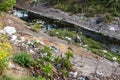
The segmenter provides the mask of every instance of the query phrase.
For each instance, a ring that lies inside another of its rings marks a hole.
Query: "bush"
[[[31,55],[30,55],[26,52],[20,52],[16,54],[15,53],[13,60],[15,62],[19,64],[24,67],[28,67],[33,66],[34,62],[34,61]]]
[[[16,0],[0,0],[0,13],[2,11],[6,11],[12,8],[15,4]]]

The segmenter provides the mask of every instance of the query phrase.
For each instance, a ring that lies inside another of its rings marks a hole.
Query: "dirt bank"
[[[29,30],[25,24],[26,23],[20,20],[21,19],[16,18],[11,15],[6,14],[6,17],[4,17],[5,23],[5,25],[10,26],[12,26],[16,28],[18,33],[19,32],[20,32],[22,37],[26,37],[24,38],[28,40],[34,40],[32,39],[38,40],[44,43],[45,45],[50,46],[54,46],[62,53],[69,51],[71,51],[74,55],[73,59],[72,57],[71,59],[72,65],[73,63],[73,67],[78,73],[79,71],[80,75],[87,75],[87,77],[90,73],[94,73],[96,67],[98,62],[98,59],[95,57],[99,57],[99,63],[97,71],[101,73],[102,73],[102,75],[106,76],[110,76],[112,72],[113,68],[113,63],[96,55],[95,54],[90,52],[91,51],[88,51],[84,48],[82,48],[78,46],[72,45],[74,44],[69,44],[65,41],[57,38],[55,37],[51,37],[46,34],[42,32],[37,33],[35,32],[31,32],[33,31]],[[118,66],[117,68],[117,72],[116,72],[119,76],[120,72],[120,68]],[[18,52],[18,51],[14,45],[12,45],[14,49],[14,52]],[[10,74],[14,74],[12,73],[16,71],[14,71],[10,69],[8,72]],[[3,18],[0,18],[0,23],[3,23]],[[69,50],[69,47],[73,48],[71,49],[73,50]],[[23,74],[25,73],[21,73],[19,74]],[[26,70],[25,75],[27,72]]]

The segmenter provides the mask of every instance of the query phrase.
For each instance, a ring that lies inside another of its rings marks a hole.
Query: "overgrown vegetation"
[[[0,0],[0,12],[4,11],[8,11],[8,10],[12,9],[13,5],[14,6],[16,2],[16,0]]]
[[[11,53],[12,53],[12,48],[9,43],[8,39],[6,35],[0,34],[0,74],[2,74],[7,67]]]
[[[117,62],[119,62],[120,64],[120,56],[118,54],[111,51],[105,46],[100,43],[93,40],[84,36],[80,33],[79,35],[81,38],[83,42],[83,43],[82,47],[86,48],[94,53],[98,55],[106,58],[110,60],[111,61],[113,61],[113,57],[116,57],[117,58]],[[64,39],[65,39],[65,36],[67,36],[73,39],[74,40],[75,39],[75,35],[78,35],[76,33],[67,31],[59,30],[53,30],[49,32],[49,35],[56,36],[59,38]],[[104,50],[108,51],[105,53]],[[56,33],[60,33],[61,34],[56,34]],[[86,45],[88,46],[83,46]],[[71,36],[68,36],[69,35]]]
[[[16,53],[14,56],[13,61],[19,64],[24,67],[28,67],[32,66],[34,62],[32,61],[34,61],[32,57],[33,56],[31,56],[26,52],[19,52],[21,53]]]
[[[25,52],[16,53],[14,56],[13,61],[19,64],[24,67],[30,68],[33,67],[32,69],[34,70],[33,75],[38,76],[42,76],[42,77],[46,79],[44,80],[49,80],[49,79],[51,80],[55,78],[55,77],[62,76],[66,75],[67,77],[67,73],[72,70],[72,65],[69,59],[70,59],[71,56],[72,58],[72,53],[68,52],[64,54],[66,54],[65,57],[61,56],[54,56],[53,51],[54,50],[49,47],[45,46],[41,49],[38,49],[36,53],[37,54],[39,55],[36,55],[40,57],[36,58],[35,58],[31,56],[30,55],[29,53]],[[61,72],[65,74],[63,75],[64,74],[59,75],[58,73]],[[34,44],[36,43],[32,44],[32,45],[36,45]],[[35,47],[38,48],[38,46]],[[33,80],[34,80],[34,79],[30,79]],[[35,40],[34,42],[36,42]],[[31,46],[30,44],[29,46]],[[36,80],[38,79],[34,78],[36,79]]]
[[[49,32],[49,35],[52,36],[57,36],[58,38],[65,39],[65,37],[75,38],[77,34],[76,34],[73,32],[61,30],[53,30]]]
[[[37,3],[41,3],[40,2],[44,3],[48,5],[51,5],[57,8],[59,8],[65,11],[75,13],[85,13],[85,15],[94,16],[92,15],[98,14],[96,15],[102,14],[109,13],[110,15],[120,17],[120,13],[119,9],[120,11],[120,7],[119,3],[120,5],[120,0],[45,0],[47,1],[41,0],[37,0]]]

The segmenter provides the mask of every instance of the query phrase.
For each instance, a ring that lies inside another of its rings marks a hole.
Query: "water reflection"
[[[28,12],[26,11],[14,9],[13,15],[20,18],[24,18],[28,17]]]

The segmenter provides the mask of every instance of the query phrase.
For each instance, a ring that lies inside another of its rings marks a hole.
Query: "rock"
[[[99,75],[103,75],[103,73],[101,72],[97,71],[95,72]]]
[[[11,69],[15,67],[15,65],[13,63],[9,62],[8,69]]]
[[[77,80],[85,80],[85,78],[84,77],[81,77],[77,78]]]
[[[103,22],[103,19],[101,18],[97,18],[96,23],[97,24],[99,24]]]
[[[58,50],[55,46],[51,46],[51,48],[56,54],[58,51]]]
[[[87,48],[89,46],[87,45],[83,45],[83,47]]]
[[[72,72],[72,71],[68,73],[68,76],[72,78],[76,78],[78,74],[77,72]]]
[[[16,35],[12,35],[11,37],[11,41],[15,41],[17,38],[17,36]]]
[[[72,39],[68,37],[65,37],[66,40],[71,41]]]
[[[59,34],[59,32],[56,32],[56,34]]]
[[[34,52],[31,48],[29,51],[29,52],[34,54]]]
[[[68,75],[70,77],[74,76],[73,75],[73,72],[69,72]]]
[[[30,42],[32,41],[28,41],[27,43],[28,45],[33,43]]]
[[[25,37],[21,37],[21,42],[24,42],[25,41]]]
[[[107,50],[101,50],[105,53],[107,53]]]
[[[10,26],[6,26],[6,28],[5,26],[3,30],[8,34],[11,35],[15,33],[16,33],[16,29],[15,28]]]
[[[75,39],[76,44],[77,43],[81,43],[82,41],[81,37],[78,35],[77,35]]]
[[[118,65],[119,67],[119,63],[115,62],[113,62],[113,65],[117,67]]]
[[[111,31],[115,31],[116,30],[113,26],[109,26],[109,30]]]
[[[43,42],[39,41],[41,45],[45,46],[43,45],[45,45]]]
[[[20,40],[16,39],[15,42],[17,44],[21,43],[20,42]]]
[[[61,64],[57,64],[57,68],[60,69],[61,68]]]
[[[40,43],[40,41],[38,40],[35,41],[38,43]]]
[[[76,72],[74,72],[73,78],[76,78],[78,73]]]
[[[112,57],[112,58],[114,61],[118,59],[116,57]]]

